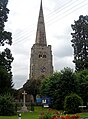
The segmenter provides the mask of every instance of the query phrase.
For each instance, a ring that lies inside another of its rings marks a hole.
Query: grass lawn
[[[33,112],[22,113],[22,115],[21,119],[39,119],[39,116],[40,112],[45,111],[47,111],[47,107],[46,109],[41,107],[35,107],[35,111]],[[14,116],[0,116],[0,119],[18,119],[18,115]],[[87,117],[88,119],[88,113],[80,113],[80,115],[79,113],[80,117]],[[53,110],[54,112],[56,111],[54,110]]]
[[[20,113],[22,114],[21,118],[24,119],[38,119],[39,117],[40,112],[43,110],[42,107],[35,107],[35,108],[34,112]],[[18,119],[18,115],[14,116],[0,116],[0,119]]]

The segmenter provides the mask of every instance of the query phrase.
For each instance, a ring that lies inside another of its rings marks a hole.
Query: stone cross
[[[25,95],[27,95],[27,93],[25,91],[21,94],[23,94],[23,106],[25,106]]]

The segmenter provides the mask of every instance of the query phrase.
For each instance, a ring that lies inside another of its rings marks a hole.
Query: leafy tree
[[[65,111],[68,113],[77,113],[81,111],[82,110],[78,107],[83,105],[83,101],[81,97],[76,94],[73,93],[71,94],[70,95],[65,97],[64,106]]]
[[[3,116],[10,116],[16,114],[16,106],[14,102],[15,102],[13,97],[9,94],[3,94],[5,95],[0,95],[0,115]]]
[[[79,84],[76,77],[75,73],[69,68],[64,68],[64,70],[62,70],[62,71],[58,73],[59,72],[54,73],[51,77],[49,77],[48,81],[47,79],[45,80],[44,81],[41,88],[42,94],[42,95],[46,95],[50,97],[51,97],[52,101],[52,104],[53,108],[59,109],[63,109],[64,104],[64,100],[66,96],[73,92],[77,93],[79,92],[79,88],[78,85],[79,87],[78,83]]]
[[[12,88],[13,84],[12,83],[12,74],[11,70],[12,66],[11,68],[11,64],[13,60],[13,59],[10,49],[6,48],[5,47],[4,51],[1,52],[0,50],[0,83],[1,87],[0,88],[3,92],[3,85],[4,83],[4,88],[6,89],[9,88],[7,87]],[[12,33],[8,32],[4,30],[5,25],[5,21],[6,23],[8,18],[9,9],[7,8],[8,0],[0,0],[0,46],[5,46],[5,44],[12,45]],[[5,82],[7,82],[9,83],[6,83],[6,85]],[[6,76],[8,77],[5,77]]]
[[[40,89],[41,81],[40,79],[31,79],[27,81],[23,86],[24,90],[29,94],[33,95],[34,99],[35,102],[36,100],[36,95],[39,94]]]
[[[79,83],[77,79],[76,75],[71,68],[63,68],[65,69],[61,71],[61,75],[60,82],[62,88],[62,92],[65,92],[63,93],[65,97],[67,93],[67,95],[70,94],[72,92],[77,92],[75,93],[79,92],[79,86],[78,88],[79,84]]]
[[[8,73],[12,74],[11,70],[12,66],[11,68],[11,64],[13,60],[13,58],[11,52],[7,47],[3,52],[0,53],[0,66],[2,66],[6,69]]]
[[[77,21],[74,21],[74,24],[71,25],[72,29],[73,29],[74,33],[71,33],[72,37],[72,40],[71,40],[73,48],[74,48],[74,61],[73,62],[75,63],[75,67],[76,71],[85,70],[83,69],[88,69],[88,16],[85,16],[81,15]]]
[[[12,44],[12,39],[11,35],[13,35],[11,33],[4,30],[5,25],[5,21],[6,23],[8,18],[7,14],[9,13],[9,9],[7,8],[8,0],[0,0],[0,46],[4,46],[5,44],[6,43],[10,45]]]
[[[1,67],[0,68],[0,94],[8,92],[11,92],[12,87],[13,87],[11,78],[9,77],[11,77],[10,73],[7,72],[7,70]]]
[[[51,99],[51,105],[53,108],[57,108],[58,109],[60,105],[61,108],[61,105],[59,104],[62,104],[58,102],[60,102],[60,98],[59,97],[58,99],[59,95],[58,89],[59,91],[58,87],[59,88],[60,77],[60,73],[56,72],[53,74],[53,75],[47,78],[42,82],[41,87],[41,95],[44,96],[49,96]]]
[[[80,96],[83,100],[84,104],[82,105],[88,105],[87,102],[88,104],[88,97],[87,99],[88,95],[88,70],[84,70],[76,73],[78,81],[79,81],[79,87],[80,91],[79,94]]]
[[[41,85],[40,89],[41,88],[40,92],[42,96],[46,96],[49,95],[49,88],[48,83],[51,81],[49,80],[51,79],[47,78],[43,80],[41,84]]]
[[[59,100],[59,105],[60,103],[63,109],[64,104],[64,100],[66,96],[73,92],[75,93],[79,93],[79,86],[78,88],[79,84],[79,83],[76,77],[76,75],[73,71],[72,69],[67,67],[68,68],[63,68],[65,69],[61,70],[60,74],[61,73],[59,84],[57,89],[58,93],[58,97],[60,101]]]

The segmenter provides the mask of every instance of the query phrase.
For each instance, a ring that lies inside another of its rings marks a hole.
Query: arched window
[[[42,54],[39,54],[39,58],[42,58]]]
[[[44,53],[43,58],[46,58],[46,55]]]
[[[39,54],[39,58],[46,58],[46,53],[44,51],[43,55],[41,51]]]

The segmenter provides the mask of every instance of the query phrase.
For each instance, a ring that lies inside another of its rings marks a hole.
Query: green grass
[[[34,112],[32,112],[20,113],[22,114],[21,118],[22,116],[22,119],[38,119],[39,117],[40,112],[42,111],[42,107],[35,107],[35,108]],[[18,115],[14,116],[0,116],[0,119],[18,119]]]
[[[36,106],[34,112],[32,112],[22,113],[22,119],[39,119],[39,116],[40,112],[45,111],[47,111],[47,108],[37,107]],[[14,116],[0,116],[0,119],[18,119],[18,115]],[[88,113],[80,113],[80,115],[79,113],[80,117],[88,117]],[[54,111],[55,113],[55,110],[51,110]]]

